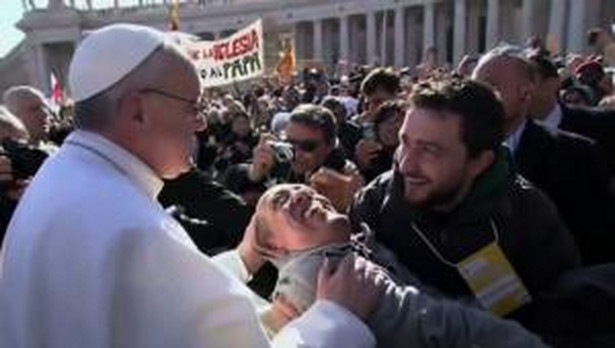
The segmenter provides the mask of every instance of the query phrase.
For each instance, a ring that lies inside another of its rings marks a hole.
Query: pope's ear
[[[121,98],[118,103],[117,107],[117,111],[120,117],[131,121],[132,122],[143,123],[144,121],[143,109],[145,100],[142,94],[135,92],[130,92]]]

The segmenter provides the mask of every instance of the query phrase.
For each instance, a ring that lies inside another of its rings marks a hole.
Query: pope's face
[[[196,140],[195,133],[205,128],[204,120],[200,116],[196,107],[200,97],[200,85],[195,70],[185,62],[175,62],[173,66],[168,70],[164,81],[161,85],[150,88],[150,92],[146,94],[143,110],[145,120],[142,132],[145,138],[148,164],[163,178],[173,178],[186,171],[191,167],[193,154],[196,148]]]
[[[309,186],[298,184],[281,184],[270,189],[261,197],[256,210],[257,218],[266,226],[270,233],[267,243],[284,250],[303,250],[347,239],[350,228],[349,221],[346,215],[338,213],[327,198],[319,194]]]

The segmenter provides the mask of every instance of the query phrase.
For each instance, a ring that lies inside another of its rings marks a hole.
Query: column
[[[323,51],[322,49],[323,47],[322,43],[323,41],[322,20],[318,19],[313,21],[313,59],[316,61],[323,61]]]
[[[405,7],[400,7],[395,10],[394,29],[395,27],[394,36],[394,43],[395,41],[394,50],[394,66],[400,67],[404,65],[404,55],[406,51],[405,46],[405,37],[404,33],[405,25]]]
[[[45,95],[49,95],[51,91],[50,82],[50,73],[44,48],[43,44],[37,44],[33,46],[35,63],[37,86]]]
[[[454,9],[454,33],[453,56],[453,64],[458,63],[461,59],[465,52],[466,26],[466,15],[467,11],[466,4],[466,0],[455,0]]]
[[[450,27],[454,30],[454,11],[447,11],[444,7],[436,7],[435,15],[436,19],[435,21],[436,35],[435,41],[436,53],[436,62],[440,63],[440,64],[445,62],[452,63],[453,55],[453,49],[448,47],[447,40],[448,28]]]
[[[345,61],[347,64],[350,60],[349,33],[349,20],[348,16],[344,15],[339,18],[340,38],[339,43],[340,41],[340,54],[339,59]]]
[[[548,49],[552,51],[551,53],[556,54],[563,51],[565,32],[564,34],[565,25],[566,5],[565,0],[551,0],[550,6],[549,26],[546,44]]]
[[[407,54],[406,59],[407,66],[414,67],[420,63],[421,51],[422,47],[419,46],[421,34],[423,29],[420,23],[420,7],[411,7],[408,12],[407,24],[405,30],[405,46]]]
[[[380,42],[380,46],[379,63],[384,66],[388,65],[387,62],[387,43],[388,35],[387,37],[388,27],[388,12],[386,9],[382,11],[382,16]]]
[[[498,43],[500,32],[499,34],[500,10],[500,0],[488,0],[487,7],[487,13],[486,36],[486,51],[496,46]]]
[[[534,28],[534,2],[531,0],[523,0],[522,9],[522,43],[530,37],[537,34]]]
[[[435,46],[435,6],[431,1],[423,6],[424,15],[423,28],[423,52],[420,54],[424,54],[429,47]]]
[[[578,52],[584,52],[584,37],[586,29],[585,25],[586,7],[586,1],[573,0],[569,2],[570,6],[568,25],[568,31],[567,50],[569,53]]]
[[[466,52],[470,52],[474,53],[479,52],[479,46],[480,40],[479,33],[480,12],[481,10],[480,6],[480,2],[471,1],[468,3],[467,30]]]
[[[366,28],[367,32],[366,45],[366,58],[367,64],[374,64],[376,59],[376,21],[375,12],[370,12],[366,14]]]

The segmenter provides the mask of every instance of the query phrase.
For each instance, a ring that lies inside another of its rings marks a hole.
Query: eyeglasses
[[[201,120],[205,120],[206,110],[206,105],[202,99],[194,100],[182,97],[159,89],[153,88],[148,88],[138,91],[141,93],[152,93],[156,94],[172,99],[187,103],[191,105],[195,113],[197,118]]]
[[[315,140],[303,140],[287,139],[286,141],[291,144],[292,144],[294,148],[298,149],[304,152],[313,152],[319,148],[321,144],[319,141]]]

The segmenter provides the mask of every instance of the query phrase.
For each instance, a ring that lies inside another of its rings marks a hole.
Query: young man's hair
[[[466,147],[470,158],[474,158],[483,152],[489,150],[496,151],[504,138],[504,111],[502,103],[490,87],[479,82],[461,78],[449,78],[441,81],[429,81],[416,85],[410,97],[411,107],[422,108],[437,111],[444,117],[448,114],[459,115],[461,122],[461,135],[462,141]]]
[[[369,73],[362,81],[360,89],[363,95],[370,95],[374,93],[378,90],[383,90],[390,94],[396,94],[401,90],[400,83],[400,79],[398,75],[390,69],[380,68],[376,68]]]
[[[311,104],[303,104],[296,107],[292,112],[288,121],[304,125],[311,128],[321,130],[328,145],[335,145],[337,134],[337,129],[335,119],[331,111],[328,109],[322,106]]]

